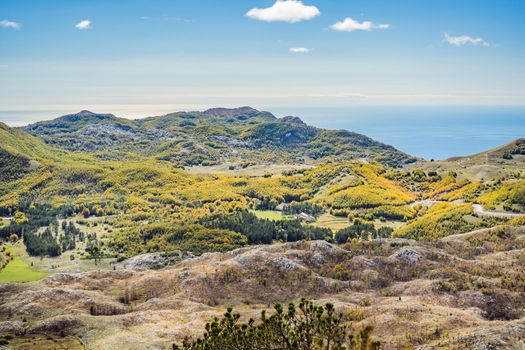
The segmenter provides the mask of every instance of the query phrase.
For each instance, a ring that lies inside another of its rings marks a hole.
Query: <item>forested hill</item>
[[[86,111],[30,125],[24,129],[32,134],[43,138],[45,142],[72,151],[96,153],[99,157],[120,159],[135,154],[172,162],[181,166],[204,165],[214,165],[227,162],[248,164],[253,162],[262,163],[288,162],[299,163],[314,163],[318,160],[348,160],[362,158],[372,159],[389,166],[398,167],[416,160],[413,157],[363,135],[344,130],[326,130],[307,125],[298,117],[277,118],[269,112],[259,111],[250,107],[233,108],[215,108],[200,112],[178,112],[160,116],[136,120],[118,118],[111,114],[97,114]]]

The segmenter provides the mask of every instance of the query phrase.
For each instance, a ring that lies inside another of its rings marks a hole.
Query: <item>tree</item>
[[[81,212],[82,216],[85,218],[89,218],[90,214],[90,210],[86,207],[84,207]]]
[[[261,322],[257,324],[252,318],[246,323],[239,323],[240,315],[229,308],[221,320],[215,319],[206,325],[206,332],[201,338],[194,340],[186,339],[181,346],[173,345],[173,350],[250,350],[254,349],[285,350],[375,350],[382,348],[380,343],[370,338],[372,327],[368,326],[355,334],[345,323],[346,319],[342,313],[336,313],[335,309],[332,304],[328,303],[323,306],[316,306],[310,301],[302,299],[297,308],[293,303],[289,304],[286,311],[279,303],[275,307],[275,313],[268,318],[263,310],[261,317]]]
[[[511,195],[511,202],[514,203],[522,205],[525,205],[525,187],[520,187],[522,188],[517,188]]]
[[[25,246],[27,251],[30,256],[44,256],[48,255],[53,257],[61,255],[61,248],[56,241],[52,234],[51,230],[48,228],[41,234],[31,231],[26,232],[23,237]]]
[[[28,222],[29,221],[25,214],[23,212],[17,211],[14,216],[14,220],[16,224],[21,225]]]
[[[101,258],[102,258],[102,254],[100,246],[98,241],[95,236],[94,239],[90,239],[86,246],[85,250],[89,255],[89,259],[94,259],[96,265]]]

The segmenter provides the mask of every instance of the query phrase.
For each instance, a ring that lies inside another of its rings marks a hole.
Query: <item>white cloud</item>
[[[306,20],[310,20],[320,15],[320,11],[317,7],[304,5],[302,1],[294,0],[277,0],[271,7],[265,8],[253,8],[246,13],[246,16],[253,19],[270,22],[280,21],[282,22],[295,23]]]
[[[84,20],[83,20],[76,24],[75,27],[80,30],[86,30],[91,28],[91,21],[88,19]]]
[[[313,51],[313,49],[301,47],[293,47],[289,49],[289,52],[294,53],[309,53]]]
[[[21,28],[21,24],[19,24],[19,23],[7,20],[3,20],[1,21],[0,22],[0,27],[7,28],[17,29],[17,30]]]
[[[473,38],[467,35],[455,36],[450,36],[447,32],[446,34],[445,32],[443,41],[448,43],[456,47],[459,47],[464,45],[469,44],[476,46],[489,46],[491,45],[482,38]]]
[[[370,21],[359,22],[348,17],[343,20],[336,23],[330,26],[331,29],[339,31],[350,32],[358,30],[366,31],[370,31],[374,29],[387,29],[391,26],[388,24],[381,24],[377,25]]]

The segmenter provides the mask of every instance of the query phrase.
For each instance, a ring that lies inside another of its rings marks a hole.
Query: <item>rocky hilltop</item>
[[[91,349],[123,348],[130,349],[166,349],[186,336],[199,334],[207,320],[223,313],[226,306],[233,306],[246,317],[258,318],[261,310],[269,308],[274,302],[287,302],[305,296],[320,302],[329,300],[335,303],[337,309],[347,313],[355,328],[366,324],[375,325],[374,336],[382,341],[385,349],[416,348],[421,349],[504,349],[523,349],[525,336],[525,296],[523,276],[525,249],[525,233],[522,229],[501,228],[480,231],[427,243],[401,239],[390,239],[350,243],[340,246],[323,241],[300,242],[243,248],[225,253],[210,253],[197,257],[184,259],[157,270],[148,269],[148,261],[157,269],[160,259],[149,256],[120,264],[116,270],[55,274],[40,282],[28,284],[4,284],[0,286],[0,333],[19,334],[34,334],[44,332],[51,335],[74,336]]]
[[[42,137],[46,142],[68,150],[90,152],[120,159],[131,152],[144,156],[152,156],[158,159],[171,161],[181,166],[204,165],[214,165],[227,162],[240,163],[254,162],[265,163],[311,163],[317,160],[348,160],[362,158],[374,159],[384,164],[396,167],[415,161],[414,158],[389,146],[353,132],[326,130],[309,126],[296,117],[277,118],[269,112],[259,111],[250,107],[230,108],[215,108],[200,112],[180,112],[137,120],[128,120],[109,114],[97,114],[85,111],[30,125],[23,129],[37,136]]]

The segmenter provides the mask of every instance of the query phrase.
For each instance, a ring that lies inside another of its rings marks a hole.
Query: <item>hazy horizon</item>
[[[351,106],[345,107],[255,106],[250,107],[271,112],[277,117],[283,117],[289,115],[299,116],[305,123],[318,127],[329,129],[344,129],[363,134],[383,143],[389,144],[409,154],[427,159],[444,159],[455,156],[464,156],[488,150],[525,136],[525,107],[491,106]],[[188,111],[201,111],[209,108],[220,107],[234,108],[242,106],[206,105],[125,105],[106,105],[104,106],[62,106],[58,109],[41,109],[30,111],[0,111],[0,121],[12,126],[22,126],[39,121],[50,120],[67,114],[76,113],[82,110],[89,110],[96,113],[109,113],[122,118],[135,119],[163,115],[171,112]],[[47,106],[56,108],[61,106]]]

